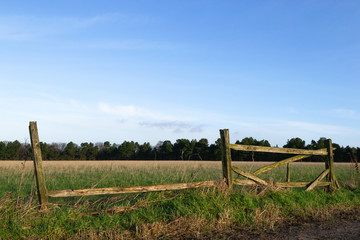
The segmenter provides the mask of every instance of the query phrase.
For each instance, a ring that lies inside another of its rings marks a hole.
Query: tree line
[[[72,142],[66,143],[53,143],[49,144],[44,142],[40,143],[43,160],[221,160],[221,148],[220,139],[218,139],[211,145],[205,137],[199,140],[177,139],[173,144],[170,140],[160,141],[153,147],[148,141],[142,144],[132,141],[125,141],[121,144],[111,143],[107,141],[103,143],[82,143],[79,145]],[[32,149],[30,144],[26,143],[21,143],[17,141],[6,141],[0,142],[0,160],[30,160],[32,157]],[[232,159],[235,161],[278,161],[287,157],[282,154],[234,151],[232,149]],[[350,147],[349,146],[343,147],[333,142],[333,147],[336,148],[333,159],[337,162],[346,162],[357,161],[357,156],[360,156],[360,148]],[[325,148],[325,144],[326,138],[321,138],[317,141],[312,140],[311,143],[306,145],[305,141],[299,138],[292,138],[282,147],[287,148],[309,149],[313,150]],[[271,146],[268,140],[257,140],[251,137],[247,137],[239,141],[234,142],[237,144],[263,146]],[[322,157],[318,156],[313,156],[302,161],[323,161]]]

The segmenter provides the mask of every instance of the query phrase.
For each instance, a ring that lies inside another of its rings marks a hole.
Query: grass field
[[[220,180],[222,175],[221,162],[211,161],[102,161],[43,161],[48,190],[63,189],[72,189],[96,187],[109,187],[160,184],[212,180]],[[19,191],[20,181],[22,181],[21,194],[29,194],[33,183],[33,163],[30,161],[0,161],[0,169],[2,173],[0,177],[0,193]],[[311,181],[321,173],[324,169],[324,163],[291,163],[291,181]],[[357,184],[356,173],[351,163],[335,163],[335,173],[340,183],[345,184]],[[273,178],[274,181],[286,181],[286,166],[283,166],[260,175],[260,176],[266,179]],[[246,170],[253,171],[270,163],[258,162],[233,162],[234,165]]]
[[[37,212],[37,199],[34,195],[35,187],[32,162],[10,161],[0,161],[0,219],[6,219],[0,223],[0,239],[28,238],[39,239],[45,238],[54,239],[72,238],[77,239],[87,238],[120,239],[136,238],[141,239],[155,239],[200,238],[213,237],[217,234],[229,235],[233,228],[255,231],[274,230],[285,222],[318,218],[330,219],[332,211],[339,209],[349,209],[360,204],[359,175],[351,164],[339,163],[335,164],[336,175],[341,186],[351,186],[352,190],[342,189],[333,193],[328,193],[319,188],[311,192],[305,192],[301,189],[277,191],[269,189],[236,187],[230,194],[220,183],[218,187],[210,189],[199,189],[133,194],[62,198],[50,198],[50,212],[41,214]],[[188,182],[210,180],[220,180],[222,175],[221,163],[212,161],[195,162],[190,161],[54,161],[44,161],[45,176],[48,190],[145,185]],[[291,181],[311,181],[324,170],[324,163],[291,163]],[[267,179],[271,178],[275,181],[286,181],[286,167],[284,166],[259,176]],[[234,162],[234,166],[253,171],[269,163],[254,163]]]

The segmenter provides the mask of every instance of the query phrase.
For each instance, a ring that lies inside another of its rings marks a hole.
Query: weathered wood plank
[[[287,182],[290,182],[290,174],[291,176],[290,171],[290,163],[287,163],[287,175],[286,176]]]
[[[310,184],[312,183],[310,182],[274,182],[274,185],[278,187],[306,187]],[[330,182],[319,182],[317,186],[326,186],[330,185]]]
[[[267,166],[261,168],[254,172],[253,174],[256,175],[260,174],[281,166],[291,162],[297,161],[302,159],[310,157],[312,155],[296,155],[298,156],[291,157],[287,159],[277,162]]]
[[[234,144],[230,144],[230,148],[236,150],[246,151],[261,152],[278,153],[289,154],[293,154],[312,155],[319,155],[326,156],[327,154],[327,149],[313,150],[300,149],[286,148],[278,148],[270,147],[258,146],[246,145]]]
[[[229,130],[227,129],[222,129],[224,130],[220,130],[221,141],[222,151],[222,163],[223,177],[227,185],[229,190],[231,190],[233,181],[232,179],[231,160],[232,162],[231,155],[230,143],[229,134]]]
[[[131,193],[148,192],[162,191],[173,190],[179,190],[193,188],[214,187],[220,182],[216,181],[201,181],[203,182],[181,183],[174,184],[154,185],[143,186],[125,187],[118,187],[102,188],[84,189],[80,189],[70,190],[72,189],[64,190],[57,190],[49,191],[48,196],[51,197],[63,197],[86,196],[94,195],[117,194]]]
[[[246,185],[244,186],[249,185],[257,185],[259,184],[254,181],[250,180],[242,180],[234,178],[233,181],[234,184],[239,185]]]
[[[264,185],[268,185],[268,183],[264,180],[258,177],[251,173],[245,171],[237,167],[233,166],[232,165],[232,170],[236,172],[236,173],[252,180],[260,184]]]
[[[40,206],[40,210],[43,211],[47,211],[48,209],[48,195],[46,187],[45,179],[44,174],[42,163],[42,158],[40,145],[38,131],[36,122],[30,122],[29,127],[30,136],[32,149],[33,149],[34,166],[34,170],[38,191],[38,195]]]
[[[330,188],[329,190],[337,189],[341,187],[340,186],[337,180],[335,175],[334,164],[334,156],[333,152],[334,150],[332,145],[332,141],[333,140],[329,139],[325,142],[326,145],[328,154],[327,157],[325,165],[326,169],[329,169],[329,173],[327,176],[327,180],[332,183],[331,184],[329,188]]]
[[[305,191],[310,191],[314,189],[320,182],[329,172],[331,170],[327,169],[325,170],[310,184]]]
[[[306,187],[310,185],[312,183],[310,182],[274,182],[274,186],[277,187],[285,188],[298,187]],[[236,179],[237,178],[233,179],[233,183],[237,185],[248,186],[252,186],[257,185],[259,184],[251,180],[244,180]],[[330,185],[330,182],[320,182],[316,185],[319,186],[326,186]]]

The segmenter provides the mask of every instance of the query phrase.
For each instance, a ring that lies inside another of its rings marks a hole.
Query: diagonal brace
[[[253,174],[256,175],[263,173],[268,171],[286,164],[292,162],[300,160],[306,158],[310,157],[312,155],[296,155],[298,156],[291,157],[286,159],[272,164],[261,168],[254,172]]]
[[[331,170],[327,169],[325,170],[310,184],[305,191],[310,191],[314,189],[326,175],[328,175],[330,171]]]
[[[237,167],[233,166],[231,166],[233,171],[240,175],[241,175],[254,181],[258,183],[267,186],[265,185],[269,185],[267,184],[269,183],[264,180],[258,177],[251,173],[245,171]]]

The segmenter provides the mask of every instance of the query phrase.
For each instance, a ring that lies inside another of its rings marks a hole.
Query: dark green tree
[[[287,140],[287,144],[286,144],[282,147],[286,148],[290,148],[305,149],[305,141],[300,138],[296,137],[298,138],[292,138],[289,140]]]
[[[154,159],[153,152],[153,150],[149,142],[145,142],[144,144],[140,145],[139,146],[137,157],[137,159],[142,160],[150,160]]]
[[[306,148],[312,150],[316,150],[326,148],[326,144],[324,143],[328,140],[326,139],[328,138],[322,137],[317,141],[313,140],[312,139],[310,144],[306,146]],[[310,158],[303,160],[306,161],[319,162],[324,161],[324,157],[322,156],[311,156]],[[334,161],[336,161],[336,158],[334,154]],[[339,151],[337,155],[339,156]],[[335,147],[334,145],[333,143],[333,147]],[[335,153],[336,155],[336,152]]]
[[[167,140],[163,142],[162,143],[159,147],[158,154],[158,159],[165,160],[172,160],[174,159],[173,148],[173,144],[168,140]]]
[[[4,142],[0,142],[0,160],[5,160],[6,158],[6,144]]]
[[[127,160],[131,160],[135,159],[135,155],[137,151],[138,145],[137,141],[136,143],[132,141],[131,142],[127,141],[124,141],[118,148],[120,155],[120,159]]]
[[[308,145],[307,148],[310,149],[315,149],[313,150],[319,149],[326,148],[325,141],[326,143],[327,139],[328,138],[322,137],[317,141],[312,140],[311,142],[312,143]]]
[[[51,160],[61,160],[62,152],[62,147],[65,144],[53,143],[48,146],[49,153],[48,151],[48,159]]]
[[[105,141],[102,145],[98,144],[98,150],[97,159],[100,160],[107,160],[112,159],[110,154],[109,150],[111,146],[110,142],[109,141]]]
[[[44,160],[49,160],[49,147],[47,143],[41,142],[40,143],[40,147],[43,161]]]
[[[19,160],[20,155],[21,143],[17,140],[13,141],[15,142],[8,142],[6,146],[6,159],[11,160]]]
[[[221,160],[222,153],[220,152],[222,151],[221,146],[221,140],[219,137],[215,142],[215,143],[210,145],[209,148],[209,155],[211,156],[209,160],[212,160],[217,161]]]
[[[177,139],[173,146],[173,150],[175,155],[177,159],[184,160],[190,160],[191,157],[193,153],[193,150],[196,144],[196,140],[189,141],[188,139]]]
[[[98,148],[92,143],[81,143],[79,151],[78,156],[80,160],[96,160],[98,152]]]
[[[62,153],[62,158],[65,160],[72,160],[76,159],[76,157],[78,153],[78,147],[75,143],[71,142],[69,142],[64,149]]]
[[[117,144],[113,143],[108,149],[107,151],[108,153],[109,158],[107,159],[113,160],[117,160],[121,159],[121,158],[119,150],[119,146]]]
[[[196,160],[199,160],[210,159],[209,152],[209,144],[207,139],[205,138],[203,138],[196,142],[194,147],[193,154]]]
[[[31,160],[32,158],[32,149],[30,144],[24,143],[23,145],[22,143],[19,151],[19,159],[22,160]],[[44,160],[46,160],[45,158]]]
[[[245,137],[240,143],[240,144],[245,145],[256,145],[256,142],[254,138],[250,137]]]

